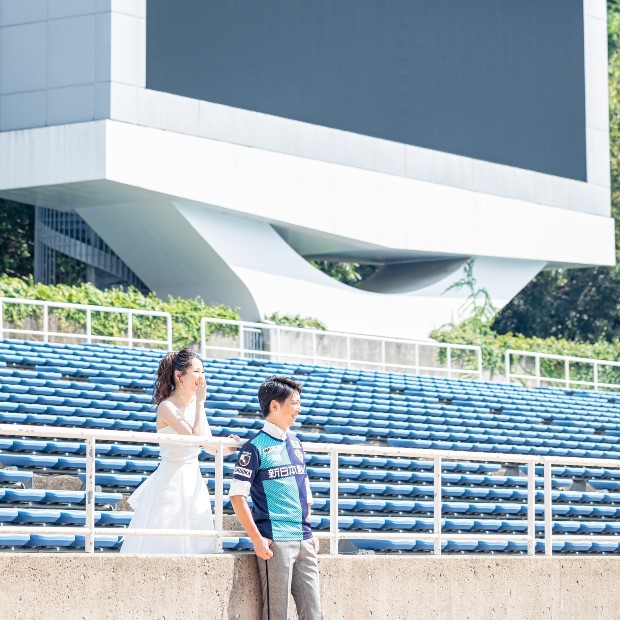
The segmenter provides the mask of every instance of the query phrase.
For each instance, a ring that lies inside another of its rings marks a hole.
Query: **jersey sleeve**
[[[235,466],[229,492],[229,496],[241,495],[247,497],[250,495],[250,491],[251,485],[255,478],[260,466],[260,457],[258,451],[254,445],[248,442],[240,450]]]

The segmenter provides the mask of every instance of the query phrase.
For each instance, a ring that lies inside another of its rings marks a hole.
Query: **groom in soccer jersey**
[[[263,596],[262,620],[287,620],[289,596],[292,592],[300,620],[313,620],[322,618],[317,555],[318,541],[312,537],[310,522],[310,506],[312,501],[304,454],[301,444],[294,434],[288,431],[301,411],[300,396],[302,386],[289,377],[276,376],[268,379],[259,387],[258,396],[261,410],[266,419],[263,429],[243,446],[239,454],[230,488],[229,495],[236,515],[252,540],[257,557]],[[253,507],[251,513],[247,501],[249,495],[252,499]]]

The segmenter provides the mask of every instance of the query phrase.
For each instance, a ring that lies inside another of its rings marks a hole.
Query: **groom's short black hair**
[[[260,406],[264,417],[268,416],[270,412],[270,403],[274,400],[281,404],[292,394],[296,391],[301,394],[302,388],[302,384],[297,382],[291,378],[286,376],[273,376],[266,379],[260,387],[258,391],[258,397]]]

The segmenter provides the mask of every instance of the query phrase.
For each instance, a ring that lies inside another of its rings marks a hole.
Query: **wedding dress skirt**
[[[134,512],[129,528],[178,529],[214,529],[209,492],[200,472],[198,458],[202,448],[195,446],[160,444],[161,462],[157,469],[142,483],[130,497],[128,501]],[[180,536],[138,536],[126,536],[121,548],[121,553],[142,554],[213,554],[214,546],[213,538]],[[171,427],[165,427],[160,433],[177,434]]]

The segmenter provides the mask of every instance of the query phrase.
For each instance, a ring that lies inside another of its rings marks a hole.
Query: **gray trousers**
[[[268,560],[257,559],[263,597],[263,605],[262,620],[288,620],[289,596],[292,592],[295,603],[299,620],[322,620],[318,564],[317,556],[312,540],[300,541],[272,542],[271,547],[274,556]]]

